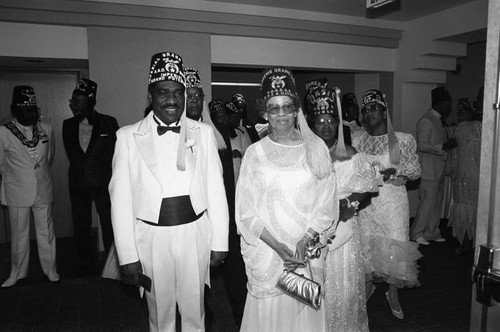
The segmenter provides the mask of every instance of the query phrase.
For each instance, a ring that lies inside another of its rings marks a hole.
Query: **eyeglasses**
[[[192,102],[195,101],[201,100],[203,99],[205,95],[201,93],[194,93],[196,94],[191,94],[187,95],[187,100]]]
[[[276,115],[280,114],[280,109],[283,110],[283,115],[288,115],[294,113],[296,109],[295,105],[290,103],[285,103],[287,104],[280,105],[274,104],[268,105],[266,109],[270,116],[271,115]]]
[[[318,125],[322,125],[326,124],[331,125],[337,125],[339,122],[340,121],[336,118],[319,118],[315,120],[315,124]]]
[[[375,104],[372,105],[363,107],[361,110],[361,113],[362,115],[370,113],[375,113],[379,111],[383,111],[384,109],[381,105]]]

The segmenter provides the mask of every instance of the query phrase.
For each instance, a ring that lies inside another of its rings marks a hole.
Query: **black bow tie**
[[[89,125],[93,125],[95,117],[95,113],[94,112],[86,115],[81,114],[77,115],[79,122],[82,122],[86,117]]]
[[[160,136],[164,134],[168,131],[171,131],[176,133],[180,133],[181,126],[164,126],[158,125],[157,128],[158,135],[160,135]]]

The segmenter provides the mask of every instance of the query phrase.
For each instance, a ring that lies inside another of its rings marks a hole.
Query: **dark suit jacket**
[[[86,152],[82,150],[79,140],[79,120],[75,117],[70,118],[63,121],[63,142],[70,163],[68,176],[70,187],[81,189],[98,187],[103,185],[107,186],[110,180],[112,169],[111,167],[116,139],[116,132],[119,128],[117,121],[114,117],[102,114],[96,112],[90,141]]]
[[[343,125],[344,141],[346,145],[352,145],[351,132],[350,127],[345,125]]]

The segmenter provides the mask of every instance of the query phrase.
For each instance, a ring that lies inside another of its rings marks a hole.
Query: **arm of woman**
[[[247,243],[254,246],[258,244],[260,237],[265,225],[259,216],[259,209],[262,205],[262,194],[263,180],[259,171],[259,159],[254,148],[250,147],[242,160],[241,167],[235,194],[235,219],[238,231]]]
[[[303,256],[302,259],[295,257],[293,251],[284,244],[275,239],[271,233],[264,227],[260,235],[260,239],[275,251],[283,259],[285,268],[288,269],[294,269],[299,266],[304,264],[304,260]]]
[[[396,176],[401,176],[409,180],[415,180],[419,178],[421,173],[420,165],[417,153],[417,146],[416,142],[414,138],[411,134],[406,134],[404,139],[400,139],[401,155],[401,161],[402,167],[400,173]]]
[[[335,250],[339,248],[345,244],[351,238],[353,234],[353,227],[352,223],[354,222],[352,218],[345,222],[341,222],[338,226],[335,233],[335,236],[332,241],[328,246],[328,250],[331,251]]]

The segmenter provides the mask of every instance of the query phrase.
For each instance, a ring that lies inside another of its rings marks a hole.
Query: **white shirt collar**
[[[441,117],[440,113],[435,110],[432,108],[430,110],[432,114],[438,118],[439,120]]]

